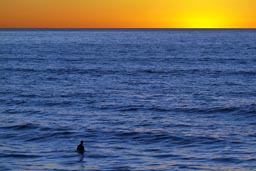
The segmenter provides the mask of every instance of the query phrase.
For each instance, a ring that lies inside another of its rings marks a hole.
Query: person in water
[[[84,154],[84,150],[85,152],[83,142],[82,140],[79,145],[77,147],[77,152],[81,154]]]

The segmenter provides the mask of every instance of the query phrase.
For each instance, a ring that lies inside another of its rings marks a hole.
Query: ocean
[[[64,170],[71,171],[79,170],[96,171],[163,171],[168,170],[183,171],[192,170],[215,171],[251,171],[256,170],[256,30],[219,30],[139,29],[100,29],[68,29],[16,30],[0,30],[0,171],[6,171],[10,170],[43,171],[51,170],[60,171]],[[84,156],[77,153],[76,148],[82,139],[85,145],[85,152]]]

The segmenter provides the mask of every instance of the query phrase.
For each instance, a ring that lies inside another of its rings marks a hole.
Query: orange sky
[[[256,0],[0,0],[0,28],[256,28]]]

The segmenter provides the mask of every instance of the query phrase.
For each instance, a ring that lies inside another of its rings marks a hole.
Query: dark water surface
[[[256,170],[256,30],[98,30],[65,30],[61,31],[51,30],[22,30],[1,30],[0,35],[0,170],[103,170],[113,171],[188,170],[232,170],[243,171]],[[81,140],[85,140],[86,152],[84,159],[75,152],[76,146]]]

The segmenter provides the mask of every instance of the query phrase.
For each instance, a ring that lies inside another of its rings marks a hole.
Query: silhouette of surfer
[[[85,152],[83,142],[82,140],[79,145],[77,147],[77,152],[81,154],[84,154],[84,150]]]

